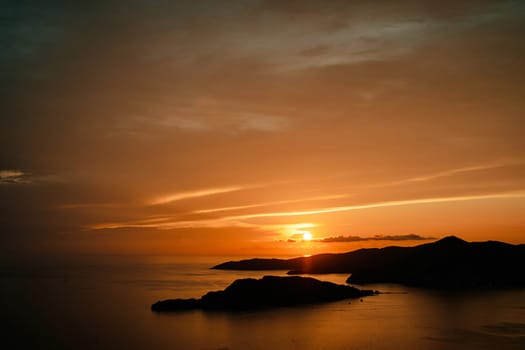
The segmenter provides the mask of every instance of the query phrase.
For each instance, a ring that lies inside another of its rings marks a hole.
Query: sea
[[[162,299],[199,297],[209,291],[223,289],[236,279],[269,275],[285,275],[286,271],[233,271],[213,270],[209,267],[225,261],[242,259],[238,257],[128,256],[79,256],[64,258],[31,259],[5,262],[0,265],[1,279],[0,310],[2,349],[200,349],[204,350],[293,349],[376,349],[380,350],[407,349],[499,349],[525,349],[525,289],[455,292],[449,292],[408,287],[392,284],[367,285],[358,287],[378,290],[385,293],[364,298],[310,305],[251,311],[223,312],[188,311],[173,313],[153,313],[150,308],[151,304]],[[315,275],[319,279],[344,284],[348,274]]]

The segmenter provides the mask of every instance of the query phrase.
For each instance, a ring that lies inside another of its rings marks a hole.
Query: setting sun
[[[312,239],[312,234],[308,231],[304,231],[303,236],[303,240],[306,241],[311,241]]]

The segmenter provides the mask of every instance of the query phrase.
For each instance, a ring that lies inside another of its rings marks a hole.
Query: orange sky
[[[516,243],[525,242],[524,34],[525,6],[517,1],[275,1],[251,0],[222,2],[206,1],[159,2],[135,1],[122,7],[113,2],[76,5],[60,1],[47,5],[37,1],[9,4],[6,20],[1,22],[0,87],[1,95],[0,204],[1,245],[3,254],[39,253],[198,254],[296,255],[349,250],[359,247],[419,243],[396,236],[415,235],[428,238],[454,234],[468,240],[501,240]],[[366,239],[377,235],[398,237],[399,241],[317,242],[326,237],[358,236]],[[311,231],[314,241],[303,242],[301,236]]]

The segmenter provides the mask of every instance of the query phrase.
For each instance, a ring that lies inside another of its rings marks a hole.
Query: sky
[[[4,255],[37,254],[202,254],[291,255],[350,250],[356,247],[416,243],[453,234],[468,240],[500,240],[513,243],[525,243],[525,41],[525,2],[508,0],[394,1],[235,0],[229,1],[120,1],[4,0],[0,2],[0,253]]]

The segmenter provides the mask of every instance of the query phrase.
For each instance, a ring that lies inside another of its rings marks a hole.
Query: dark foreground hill
[[[454,236],[450,236],[435,242],[412,247],[391,247],[367,249],[361,249],[351,252],[339,254],[324,254],[284,260],[280,259],[254,259],[223,263],[212,268],[216,269],[237,270],[290,270],[288,274],[350,273],[347,283],[357,284],[376,283],[397,283],[406,285],[449,289],[525,287],[525,245],[513,245],[495,241],[479,242],[467,242]]]
[[[231,310],[254,309],[307,304],[340,300],[350,298],[356,298],[375,294],[370,290],[361,290],[345,285],[340,285],[311,278],[295,276],[289,277],[266,276],[261,279],[240,279],[235,281],[223,291],[210,292],[198,299],[176,299],[159,301],[151,306],[153,311],[174,311],[195,309],[212,310]]]

